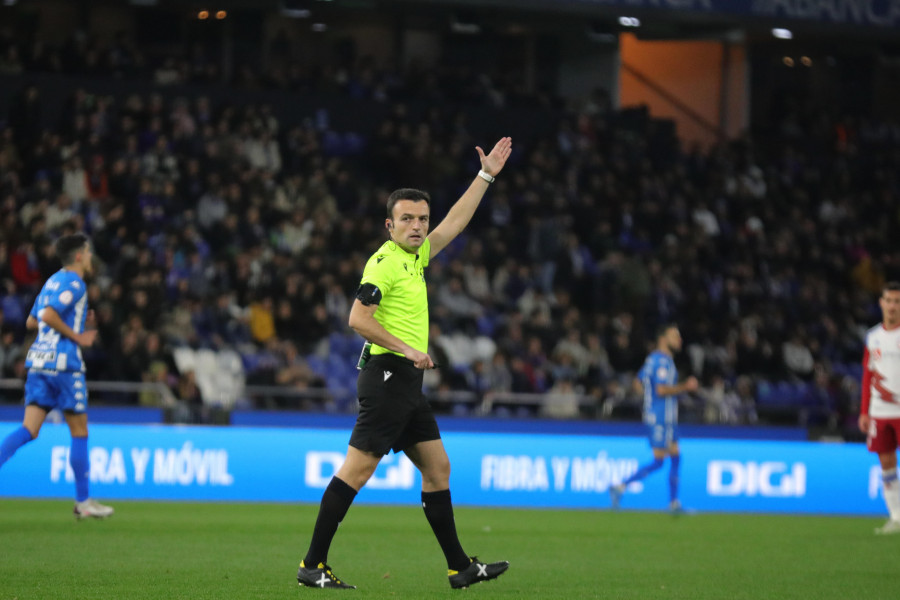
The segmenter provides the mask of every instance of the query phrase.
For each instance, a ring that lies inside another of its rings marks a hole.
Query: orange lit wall
[[[624,107],[647,105],[653,117],[675,119],[679,136],[687,147],[696,142],[705,148],[716,141],[716,134],[699,124],[682,110],[630,72],[629,68],[639,73],[716,127],[723,126],[726,137],[733,138],[745,129],[748,115],[746,54],[743,46],[736,44],[728,46],[729,60],[723,72],[723,54],[725,45],[718,41],[641,41],[631,34],[620,35],[620,52],[622,67],[619,73],[619,106]],[[721,96],[724,90],[726,100],[723,111]]]

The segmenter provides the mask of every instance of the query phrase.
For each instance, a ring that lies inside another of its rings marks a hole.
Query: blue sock
[[[669,478],[670,500],[675,502],[678,498],[680,454],[676,454],[671,456],[670,473]]]
[[[641,480],[654,471],[662,467],[663,463],[662,459],[655,458],[652,462],[642,467],[630,477],[624,481],[622,485],[627,485],[635,481]]]
[[[89,472],[88,449],[88,441],[87,437],[72,437],[69,461],[74,474],[76,487],[76,501],[81,502],[85,500],[89,497]]]
[[[21,426],[9,434],[0,445],[0,468],[10,458],[19,448],[33,439],[31,433],[23,426]]]

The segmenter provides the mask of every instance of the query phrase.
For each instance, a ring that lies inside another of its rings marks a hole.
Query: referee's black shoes
[[[504,561],[489,563],[480,562],[476,557],[471,557],[471,563],[467,568],[461,571],[448,570],[449,580],[451,587],[455,589],[464,589],[473,584],[497,578],[509,568],[509,561]]]
[[[356,589],[356,586],[350,585],[336,577],[330,567],[324,563],[319,563],[316,568],[307,568],[301,560],[297,575],[298,585],[303,586],[321,588],[331,588]]]

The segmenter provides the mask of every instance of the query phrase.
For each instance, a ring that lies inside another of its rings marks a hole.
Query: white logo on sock
[[[390,371],[384,371],[384,381],[386,381],[391,377],[393,373]]]

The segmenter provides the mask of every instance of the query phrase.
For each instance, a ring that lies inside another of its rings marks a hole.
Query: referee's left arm
[[[387,331],[374,317],[374,313],[378,308],[378,304],[366,305],[356,298],[351,308],[348,324],[351,328],[367,340],[391,351],[400,353],[415,364],[416,368],[423,369],[434,368],[434,364],[429,355],[413,348],[399,338]]]
[[[429,259],[434,257],[454,239],[466,227],[480,203],[491,181],[502,169],[511,152],[511,138],[505,137],[499,140],[489,154],[485,155],[481,147],[476,147],[481,163],[481,171],[474,179],[466,191],[452,207],[444,219],[428,236],[431,244]]]

